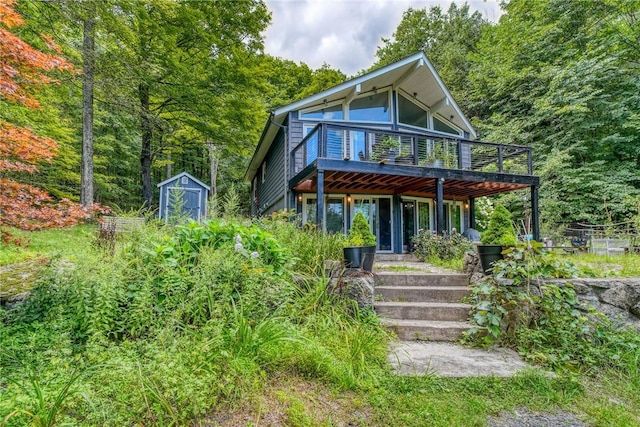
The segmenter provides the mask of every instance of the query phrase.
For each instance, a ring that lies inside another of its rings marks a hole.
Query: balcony
[[[373,171],[371,164],[388,165],[396,165],[408,167],[471,172],[476,177],[485,172],[492,180],[500,182],[499,174],[526,176],[533,176],[532,151],[530,147],[474,141],[462,138],[427,132],[422,133],[402,132],[320,123],[293,149],[291,156],[291,176],[295,177],[319,159],[331,159],[349,161],[351,171]],[[402,169],[395,168],[396,173],[402,174]],[[357,166],[356,162],[361,162],[361,167]]]
[[[394,194],[422,197],[436,197],[441,190],[444,197],[457,200],[464,200],[538,186],[540,178],[533,175],[531,147],[482,142],[431,132],[396,131],[320,123],[292,150],[289,164],[290,172],[289,188],[297,193],[322,191],[328,193]]]

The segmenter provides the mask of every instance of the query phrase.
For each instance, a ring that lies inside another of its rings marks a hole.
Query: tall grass
[[[356,388],[372,383],[373,373],[382,370],[387,336],[374,321],[365,321],[370,314],[362,313],[326,293],[326,280],[313,274],[322,272],[324,258],[339,254],[338,237],[300,231],[292,222],[270,220],[264,228],[243,221],[222,219],[201,224],[189,223],[166,228],[154,223],[116,240],[112,251],[84,244],[84,256],[71,264],[52,260],[27,303],[11,311],[2,311],[0,337],[0,378],[11,369],[21,383],[35,366],[48,371],[73,356],[81,366],[94,365],[99,367],[73,382],[80,382],[86,400],[70,398],[75,388],[60,394],[62,401],[47,419],[39,407],[19,406],[30,394],[20,387],[0,388],[0,419],[7,418],[6,426],[20,425],[29,415],[53,424],[62,410],[66,421],[88,425],[185,425],[202,416],[215,404],[233,402],[259,390],[265,376],[281,372],[296,372],[345,388]],[[11,361],[24,360],[24,368]]]

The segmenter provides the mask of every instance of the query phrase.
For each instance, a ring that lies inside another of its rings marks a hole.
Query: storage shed
[[[156,185],[160,188],[159,213],[159,218],[164,219],[166,223],[173,216],[184,216],[189,217],[197,221],[201,220],[206,214],[206,203],[210,187],[197,179],[186,172],[183,172]]]

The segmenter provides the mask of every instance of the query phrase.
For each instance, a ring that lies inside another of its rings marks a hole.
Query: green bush
[[[345,242],[345,246],[376,246],[376,236],[371,232],[369,223],[363,214],[359,212],[354,216],[351,227],[349,231],[347,239]]]
[[[429,230],[421,230],[411,239],[414,246],[414,254],[419,260],[428,262],[457,260],[464,258],[464,253],[472,248],[471,242],[459,233],[444,234],[439,235]]]
[[[511,246],[516,244],[516,233],[512,223],[509,211],[502,205],[496,205],[491,215],[487,229],[482,233],[481,240],[481,244],[492,245]]]

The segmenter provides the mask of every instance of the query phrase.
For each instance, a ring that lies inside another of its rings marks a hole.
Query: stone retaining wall
[[[571,279],[544,279],[542,283],[548,283],[563,286],[570,283],[574,286],[577,296],[581,302],[589,304],[598,311],[608,316],[611,320],[640,330],[640,278],[573,278]],[[464,270],[470,277],[470,283],[475,283],[483,277],[479,263],[478,255],[474,252],[469,252],[465,255]]]

